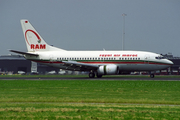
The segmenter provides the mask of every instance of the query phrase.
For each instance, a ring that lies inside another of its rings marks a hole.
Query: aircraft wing
[[[38,56],[40,55],[36,54],[25,52],[13,50],[8,50],[11,52],[12,52],[25,55]]]
[[[72,69],[73,68],[75,70],[87,71],[90,70],[98,70],[96,69],[100,66],[92,64],[90,64],[82,63],[74,61],[61,61],[63,62],[63,66],[66,66],[68,69],[68,67]]]

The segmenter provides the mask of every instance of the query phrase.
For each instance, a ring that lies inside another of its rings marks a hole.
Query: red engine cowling
[[[117,65],[111,64],[109,65],[104,65],[99,67],[97,71],[98,75],[113,75],[118,74],[119,70]]]

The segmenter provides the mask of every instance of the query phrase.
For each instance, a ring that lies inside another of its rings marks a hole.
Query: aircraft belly
[[[152,71],[164,69],[168,67],[168,65],[164,65],[150,64],[116,64],[119,68],[120,71]],[[43,64],[54,67],[67,70],[78,71],[89,71],[92,69],[88,67],[85,68],[83,66],[82,68],[77,66],[66,66],[62,64],[45,63],[44,63]],[[108,64],[104,64],[102,65],[106,65]],[[98,65],[100,66],[103,64]]]
[[[120,66],[119,64],[119,69],[123,71],[123,70],[126,71],[152,71],[157,70],[164,69],[168,67],[167,65],[162,65],[148,64],[121,64]]]

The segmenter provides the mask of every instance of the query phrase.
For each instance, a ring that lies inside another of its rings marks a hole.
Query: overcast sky
[[[63,49],[70,50],[122,50],[123,18],[122,14],[126,12],[125,23],[125,50],[151,51],[152,52],[166,54],[170,52],[175,56],[180,56],[180,0],[1,0],[0,3],[0,51],[0,55],[12,54],[7,49],[21,50],[26,52],[27,50],[25,42],[20,23],[20,19],[28,19],[34,27],[47,43]]]

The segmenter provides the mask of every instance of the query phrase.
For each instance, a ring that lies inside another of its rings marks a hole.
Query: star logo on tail
[[[41,40],[39,38],[38,43],[41,43]]]

